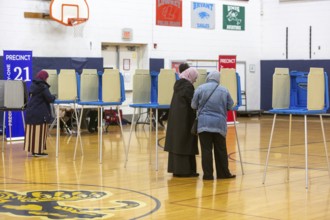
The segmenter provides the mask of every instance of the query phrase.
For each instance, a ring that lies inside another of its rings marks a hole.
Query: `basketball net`
[[[83,37],[83,33],[84,29],[87,19],[79,18],[71,18],[70,17],[69,22],[73,28],[74,30],[74,37],[77,38],[81,38]]]

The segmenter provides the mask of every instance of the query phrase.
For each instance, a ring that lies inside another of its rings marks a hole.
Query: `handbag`
[[[198,113],[198,115],[196,115],[196,117],[193,123],[191,130],[191,134],[192,134],[197,136],[198,134],[198,117],[201,111],[207,102],[218,86],[218,84],[213,90],[212,92],[206,100],[205,102],[200,109]]]

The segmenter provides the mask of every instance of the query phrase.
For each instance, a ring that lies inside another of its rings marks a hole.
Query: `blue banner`
[[[27,89],[30,86],[32,77],[32,51],[4,51],[3,55],[4,77],[5,80],[22,80],[27,82]],[[19,140],[24,139],[24,127],[22,115],[22,112],[15,112],[8,111],[6,114],[6,131],[5,129],[7,140],[11,139],[12,140]],[[12,98],[15,98],[15,94],[13,94]],[[10,127],[11,129],[11,134],[10,131]]]

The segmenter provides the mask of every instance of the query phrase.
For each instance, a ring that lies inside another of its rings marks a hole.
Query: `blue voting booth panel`
[[[292,71],[290,73],[290,108],[294,109],[305,108],[307,107],[307,86],[308,72],[304,72]]]
[[[151,71],[150,73],[151,77],[151,103],[156,104],[154,103],[158,103],[158,76],[160,72],[155,71]]]
[[[285,109],[271,109],[270,111],[271,113],[280,114],[319,114],[326,113],[329,107],[329,102],[328,81],[328,76],[326,72],[324,72],[325,89],[325,93],[324,108],[320,110],[308,110],[307,107],[308,82],[308,76],[309,72],[294,71],[290,71],[289,76],[290,74],[290,104],[289,108]]]
[[[236,75],[237,89],[237,102],[236,107],[235,105],[232,109],[233,111],[237,111],[242,104],[241,89],[240,77],[238,73],[236,71]]]

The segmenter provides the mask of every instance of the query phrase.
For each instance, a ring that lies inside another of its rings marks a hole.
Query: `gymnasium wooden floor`
[[[247,219],[251,220],[278,219],[330,219],[330,185],[319,117],[308,117],[309,173],[309,189],[305,189],[304,129],[303,118],[299,116],[293,117],[290,180],[287,180],[288,124],[288,116],[279,116],[276,123],[265,185],[262,181],[272,123],[272,116],[264,115],[260,117],[239,117],[237,126],[245,174],[243,176],[241,171],[234,127],[229,125],[227,141],[231,172],[238,175],[236,179],[203,181],[201,176],[197,178],[173,178],[167,171],[167,153],[163,151],[165,130],[159,127],[158,171],[155,170],[155,130],[149,138],[149,125],[137,125],[137,131],[133,133],[127,165],[125,169],[125,153],[121,137],[119,126],[109,126],[109,132],[103,134],[103,163],[99,164],[97,135],[83,131],[81,136],[84,150],[83,158],[79,148],[75,162],[73,159],[76,136],[70,136],[63,133],[60,137],[59,158],[55,157],[55,129],[48,139],[48,157],[42,158],[30,157],[24,152],[22,142],[6,142],[0,165],[1,186],[0,205],[0,219],[158,219]],[[325,117],[324,122],[328,146],[330,139],[330,118]],[[128,142],[130,126],[124,125],[124,141]],[[199,155],[197,156],[198,172],[202,174]]]

